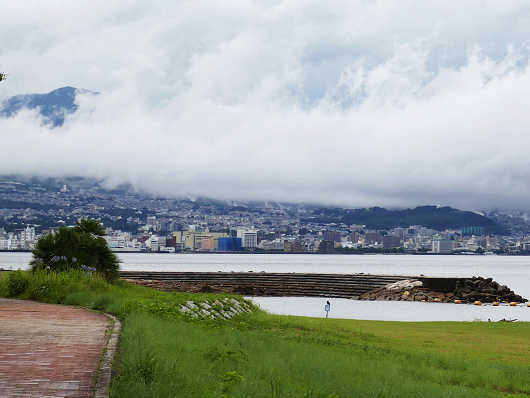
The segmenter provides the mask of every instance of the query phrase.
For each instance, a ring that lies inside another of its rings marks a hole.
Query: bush
[[[9,274],[7,282],[7,293],[9,297],[14,297],[19,295],[25,292],[29,285],[29,280],[27,276],[24,272],[20,271],[16,271]]]
[[[84,269],[91,268],[102,274],[108,280],[117,279],[119,270],[119,262],[117,257],[109,248],[106,241],[103,237],[105,233],[103,226],[96,220],[83,220],[77,222],[77,226],[69,228],[64,227],[55,232],[40,238],[33,251],[32,270],[48,270],[61,272],[73,269]]]

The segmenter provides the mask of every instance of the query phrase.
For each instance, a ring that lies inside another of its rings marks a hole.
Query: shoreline
[[[167,254],[172,255],[193,255],[198,254],[202,255],[209,254],[227,255],[231,254],[244,255],[312,255],[355,256],[355,255],[364,256],[383,255],[388,256],[404,256],[408,255],[417,256],[481,256],[520,257],[530,257],[530,253],[519,253],[515,254],[503,253],[496,254],[472,253],[419,253],[415,252],[393,253],[382,252],[360,253],[334,252],[330,253],[294,252],[268,251],[193,251],[165,252],[133,251],[111,250],[116,254],[139,254],[146,255],[150,254],[157,255],[163,255]],[[32,253],[32,250],[5,250],[1,249],[0,253]]]

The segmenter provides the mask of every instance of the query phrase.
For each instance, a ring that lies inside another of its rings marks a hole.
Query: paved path
[[[106,333],[111,323],[105,315],[73,307],[45,304],[27,301],[0,299],[0,397],[92,397],[96,372],[107,341]]]

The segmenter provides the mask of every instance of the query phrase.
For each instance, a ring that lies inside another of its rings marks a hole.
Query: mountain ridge
[[[482,227],[486,233],[502,234],[507,232],[505,227],[494,220],[476,212],[457,209],[447,206],[424,205],[413,208],[389,210],[381,207],[359,208],[355,209],[329,208],[320,208],[313,211],[312,217],[305,218],[306,221],[312,220],[323,223],[337,223],[366,225],[369,229],[386,229],[398,227],[408,227],[414,225],[420,225],[437,230],[452,229],[459,229],[469,227]]]
[[[158,200],[170,202],[169,207],[177,209],[183,206],[205,214],[226,214],[232,212],[245,212],[263,215],[269,214],[272,223],[274,209],[279,210],[303,222],[328,224],[365,225],[367,229],[389,229],[397,227],[407,227],[418,225],[439,230],[450,229],[461,229],[467,227],[482,227],[485,233],[504,234],[510,229],[510,225],[472,211],[461,210],[446,206],[429,205],[406,209],[387,209],[379,207],[352,209],[311,204],[257,201],[227,201],[210,198],[166,197],[135,190],[133,186],[125,184],[113,187],[107,187],[103,180],[81,177],[52,178],[8,175],[0,176],[0,208],[11,209],[15,208],[42,209],[44,205],[49,208],[58,208],[59,202],[43,202],[44,193],[58,193],[64,185],[77,199],[69,199],[67,208],[77,206],[76,200],[82,205],[91,204],[93,200],[100,201],[105,208],[118,205],[117,201],[125,201],[119,205],[121,209],[134,212],[150,205]]]
[[[91,94],[96,95],[99,93],[88,90],[76,88],[71,86],[65,86],[46,93],[22,94],[10,97],[0,103],[0,117],[13,117],[23,109],[37,110],[42,117],[44,125],[54,128],[62,126],[67,115],[77,112],[78,106],[75,102],[77,94]]]

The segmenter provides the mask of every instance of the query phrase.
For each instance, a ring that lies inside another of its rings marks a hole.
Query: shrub
[[[62,272],[70,269],[93,268],[108,280],[113,280],[118,277],[119,265],[118,257],[109,249],[106,241],[103,237],[105,233],[103,226],[96,220],[88,220],[84,219],[77,222],[76,227],[64,227],[39,239],[33,252],[32,270],[48,270]]]
[[[19,295],[25,292],[29,285],[29,280],[27,276],[24,272],[20,271],[16,271],[9,274],[7,282],[7,292],[9,297],[14,297]]]

